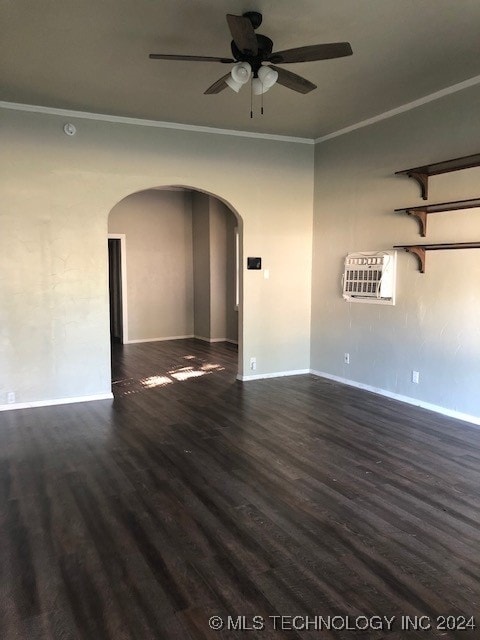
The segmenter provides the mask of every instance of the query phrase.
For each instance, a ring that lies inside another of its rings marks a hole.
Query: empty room
[[[4,0],[0,3],[0,569],[0,638],[7,640],[198,640],[245,637],[354,639],[477,638],[480,632],[480,136],[480,5],[477,0],[260,0],[252,2],[201,0],[54,1]]]

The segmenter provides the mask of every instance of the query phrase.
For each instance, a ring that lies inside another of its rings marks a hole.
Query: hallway
[[[217,384],[221,386],[226,382],[230,383],[235,380],[237,372],[238,351],[236,345],[225,342],[211,344],[191,338],[191,339],[151,342],[127,345],[112,344],[112,390],[116,399],[132,394],[163,387],[195,378],[207,376],[216,373],[213,379],[209,379],[208,384],[211,388],[208,393],[215,396]]]

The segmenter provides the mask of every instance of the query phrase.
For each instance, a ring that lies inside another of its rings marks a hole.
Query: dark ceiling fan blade
[[[229,73],[223,76],[209,87],[204,93],[205,95],[212,94],[217,94],[224,90],[224,89],[228,87],[227,83],[226,85],[226,80],[230,77],[231,73]]]
[[[234,43],[242,53],[248,53],[254,56],[256,56],[258,52],[258,43],[252,23],[248,17],[229,14],[226,15],[227,21]]]
[[[305,94],[317,88],[317,86],[304,78],[285,69],[271,65],[270,68],[276,71],[278,75],[277,83],[300,93]]]
[[[349,42],[341,42],[339,43],[331,43],[301,47],[272,53],[269,57],[268,60],[275,64],[306,62],[337,58],[352,55],[353,51]]]
[[[149,54],[150,59],[172,60],[185,61],[195,61],[218,62],[228,64],[235,62],[235,60],[231,58],[214,57],[204,56],[177,55],[161,54]]]

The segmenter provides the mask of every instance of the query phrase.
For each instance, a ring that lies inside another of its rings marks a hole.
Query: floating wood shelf
[[[474,167],[480,166],[480,154],[474,154],[474,155],[463,157],[404,170],[396,172],[396,175],[406,175],[416,180],[420,186],[423,200],[428,200],[428,180],[429,176],[436,175]]]
[[[422,237],[426,237],[427,221],[427,214],[439,213],[458,210],[462,210],[472,208],[480,208],[480,198],[474,198],[474,199],[425,205],[396,209],[395,212],[404,212],[418,219],[420,227],[420,234]]]
[[[419,263],[419,269],[421,273],[425,273],[425,260],[427,251],[438,250],[467,249],[471,249],[480,248],[480,242],[465,242],[463,243],[430,244],[402,245],[397,245],[393,247],[396,249],[403,249],[408,252],[412,253],[417,256]]]

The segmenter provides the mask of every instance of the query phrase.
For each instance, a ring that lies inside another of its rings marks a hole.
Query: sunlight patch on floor
[[[189,369],[185,369],[175,372],[171,372],[172,377],[179,381],[183,381],[191,378],[198,377],[202,376],[207,374],[207,372],[199,370]]]
[[[114,385],[119,385],[115,387],[117,395],[125,396],[145,390],[165,387],[176,382],[182,382],[225,370],[225,367],[217,363],[204,362],[193,355],[184,355],[183,359],[191,362],[191,364],[174,368],[164,372],[138,379],[131,378],[113,382]],[[190,361],[199,361],[195,363]]]
[[[183,381],[191,378],[203,376],[213,372],[214,371],[220,371],[225,369],[221,365],[212,363],[207,363],[203,365],[196,369],[192,366],[179,368],[168,372],[172,377],[179,381]],[[187,357],[184,359],[191,359]]]
[[[206,364],[201,367],[202,371],[209,371],[220,370],[224,370],[224,367],[220,366],[222,365],[214,364]]]
[[[141,384],[146,388],[152,388],[161,386],[165,386],[173,382],[170,377],[164,376],[151,376],[140,380]]]

